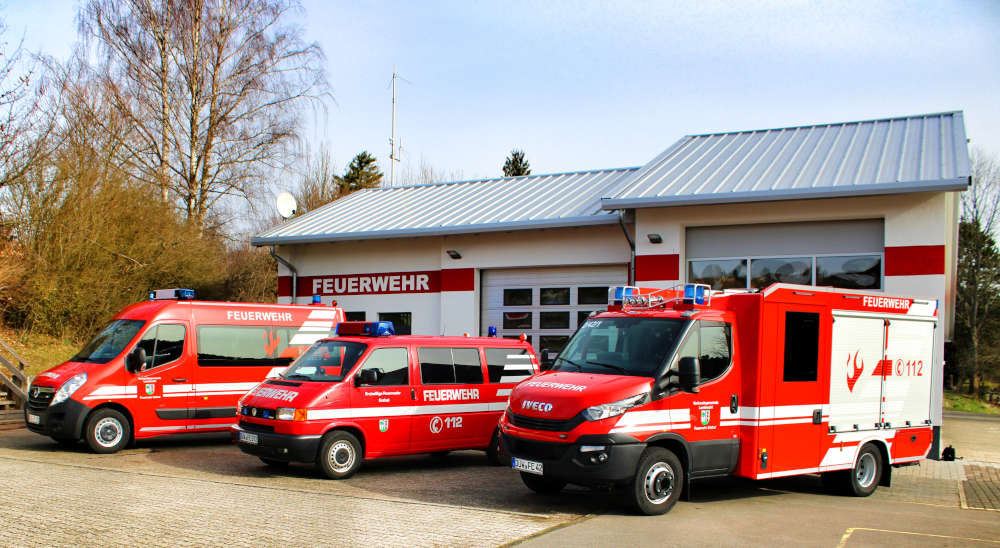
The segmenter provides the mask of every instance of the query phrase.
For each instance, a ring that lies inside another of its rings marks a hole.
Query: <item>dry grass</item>
[[[65,361],[81,348],[84,343],[42,334],[20,331],[0,326],[0,339],[11,348],[26,361],[24,370],[27,375],[34,375]],[[1,349],[0,351],[8,361],[12,361],[12,357]],[[7,371],[1,365],[0,370]]]

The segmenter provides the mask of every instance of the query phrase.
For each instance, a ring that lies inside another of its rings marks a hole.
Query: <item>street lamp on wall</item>
[[[450,250],[446,250],[447,255],[452,259],[456,260],[461,259],[462,255],[456,250],[454,249],[448,249]]]
[[[652,244],[659,244],[663,242],[661,235],[657,233],[651,233],[647,234],[648,241]]]

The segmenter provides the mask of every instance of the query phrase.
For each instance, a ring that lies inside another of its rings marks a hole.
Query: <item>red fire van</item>
[[[556,359],[553,369],[516,386],[501,423],[505,447],[527,487],[540,492],[556,492],[567,484],[624,486],[633,505],[642,513],[655,514],[669,510],[694,479],[730,475],[759,479],[820,473],[825,483],[857,496],[869,496],[880,484],[888,486],[892,468],[924,459],[932,445],[932,387],[935,382],[932,366],[938,301],[818,287],[777,284],[760,291],[711,291],[707,286],[687,285],[682,291],[613,287],[608,310],[586,320]]]
[[[169,434],[227,430],[236,420],[236,401],[268,376],[275,376],[314,341],[328,336],[344,317],[342,308],[318,306],[283,306],[266,304],[193,301],[194,291],[184,289],[152,291],[149,301],[131,305],[120,311],[96,337],[71,359],[38,375],[30,386],[24,421],[30,430],[64,443],[74,443],[83,438],[95,453],[116,453],[133,440]]]
[[[500,464],[498,421],[514,385],[538,372],[538,361],[528,342],[486,337],[394,336],[391,322],[343,322],[337,327],[338,337],[321,340],[312,346],[278,378],[269,379],[240,400],[240,420],[231,432],[242,451],[258,457],[268,465],[283,465],[291,461],[314,462],[329,478],[340,479],[354,475],[363,459],[467,449],[484,449],[493,463]]]

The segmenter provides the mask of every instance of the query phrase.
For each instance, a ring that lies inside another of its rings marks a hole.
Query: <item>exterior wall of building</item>
[[[320,294],[325,304],[335,299],[347,312],[366,311],[366,320],[377,320],[379,313],[412,312],[412,333],[458,335],[466,332],[477,334],[480,330],[481,269],[550,266],[566,266],[628,263],[630,257],[628,245],[618,224],[574,228],[501,232],[437,237],[354,241],[280,246],[276,252],[297,267],[299,277],[297,303],[311,303],[312,295]],[[279,303],[291,303],[291,272],[279,265]],[[447,250],[456,250],[462,258],[452,260]]]

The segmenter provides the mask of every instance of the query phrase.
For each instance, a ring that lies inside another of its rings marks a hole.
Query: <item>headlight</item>
[[[86,382],[87,378],[86,373],[81,373],[76,375],[61,385],[55,394],[50,404],[51,405],[57,404],[65,400],[82,386]]]
[[[276,409],[276,417],[278,420],[295,421],[306,421],[306,409],[299,409],[282,407]]]
[[[641,404],[645,400],[647,393],[642,393],[616,402],[589,407],[584,410],[583,414],[586,419],[590,421],[595,421],[620,415],[624,413],[631,408]]]

